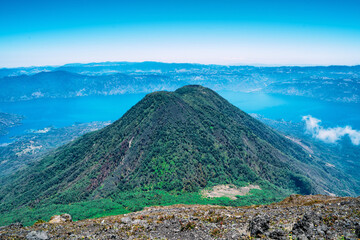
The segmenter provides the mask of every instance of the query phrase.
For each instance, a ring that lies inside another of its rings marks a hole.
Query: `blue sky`
[[[266,0],[237,0],[205,1],[201,0],[165,1],[156,0],[150,1],[131,0],[125,1],[64,0],[40,1],[0,0],[0,67],[9,67],[39,65],[57,65],[75,62],[122,61],[142,61],[189,62],[227,64],[305,65],[325,65],[338,64],[351,65],[360,64],[360,1],[306,0]]]

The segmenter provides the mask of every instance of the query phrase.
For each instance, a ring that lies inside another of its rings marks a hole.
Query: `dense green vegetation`
[[[247,196],[239,196],[237,200],[232,200],[224,197],[211,199],[202,197],[198,192],[187,192],[156,190],[158,191],[145,191],[137,192],[133,191],[121,192],[120,194],[112,196],[111,198],[80,202],[71,204],[46,204],[32,208],[27,206],[15,210],[10,213],[3,216],[0,220],[0,226],[16,222],[21,222],[25,225],[32,225],[39,219],[47,221],[54,215],[65,213],[70,213],[75,221],[84,219],[100,217],[113,215],[124,214],[129,212],[142,210],[144,207],[155,206],[163,206],[177,204],[206,204],[230,206],[242,206],[266,204],[282,200],[287,195],[275,193],[269,190],[251,190],[251,194]]]
[[[76,218],[99,216],[103,213],[110,214],[114,211],[129,211],[138,210],[145,206],[181,203],[206,203],[232,205],[239,205],[270,202],[291,193],[299,193],[306,194],[331,192],[341,195],[351,193],[355,195],[353,182],[335,169],[329,171],[319,159],[312,157],[299,146],[243,112],[209,89],[199,86],[187,86],[172,92],[156,92],[148,95],[131,109],[119,120],[101,130],[86,135],[56,150],[31,166],[1,180],[0,193],[0,215],[28,218],[27,222],[36,220],[42,212],[47,213],[43,218],[47,218],[57,209],[76,213],[89,208],[89,212]],[[237,186],[244,186],[250,183],[259,185],[265,190],[252,197],[242,197],[234,201],[227,199],[206,200],[200,197],[198,190],[220,184],[233,184]],[[90,207],[97,202],[105,207]],[[24,217],[33,215],[27,209],[35,209],[33,217]],[[101,208],[109,210],[102,213]]]

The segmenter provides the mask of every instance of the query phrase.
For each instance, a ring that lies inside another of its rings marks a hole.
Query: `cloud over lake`
[[[302,120],[305,122],[306,128],[306,132],[312,135],[313,137],[328,143],[335,143],[347,135],[350,139],[353,145],[360,145],[360,131],[355,130],[350,126],[340,127],[328,128],[324,128],[324,127],[320,125],[321,121],[321,120],[313,117],[310,115],[306,115],[308,116],[303,116]]]

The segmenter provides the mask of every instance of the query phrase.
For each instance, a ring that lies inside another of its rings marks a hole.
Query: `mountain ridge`
[[[312,157],[299,146],[231,104],[214,91],[198,85],[191,85],[180,88],[173,92],[162,91],[148,94],[118,120],[102,129],[88,134],[59,148],[38,162],[9,178],[0,189],[0,213],[22,206],[36,207],[42,204],[64,204],[101,199],[117,199],[122,193],[131,191],[142,192],[156,191],[177,192],[197,192],[201,189],[221,184],[232,184],[239,186],[256,183],[265,191],[281,195],[288,195],[292,193],[310,194],[331,192],[340,195],[356,195],[359,190],[356,182],[336,169],[329,169],[321,160]]]
[[[11,69],[0,69],[0,96],[0,102],[32,100],[38,98],[65,98],[81,96],[108,95],[114,95],[128,93],[147,93],[160,90],[167,90],[171,91],[188,84],[200,84],[217,90],[228,91],[278,93],[284,95],[301,96],[319,99],[329,102],[360,103],[359,76],[360,66],[324,66],[302,67],[270,67],[236,66],[165,63],[157,62],[129,63],[117,63],[105,64],[99,63],[71,65],[67,65],[56,67],[39,67]],[[44,82],[44,86],[23,84],[31,76],[36,79],[36,74],[43,71],[58,71],[60,70],[79,74],[76,81],[71,75],[72,84],[65,89],[57,85],[51,76]],[[117,76],[116,73],[125,74],[124,76]]]

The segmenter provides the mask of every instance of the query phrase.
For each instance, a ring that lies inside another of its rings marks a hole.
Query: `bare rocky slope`
[[[138,212],[115,216],[72,222],[59,223],[55,224],[45,222],[35,224],[29,227],[22,227],[20,223],[0,228],[0,239],[252,239],[256,238],[267,239],[360,239],[360,198],[340,197],[332,197],[320,195],[292,195],[281,202],[263,206],[235,207],[229,207],[206,205],[177,205],[162,207],[150,207]]]

